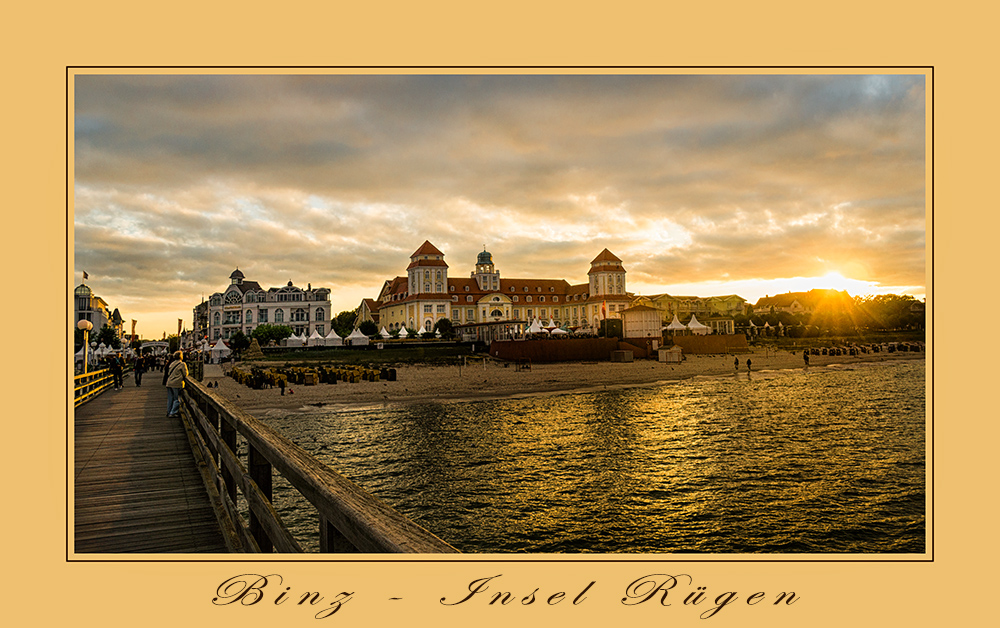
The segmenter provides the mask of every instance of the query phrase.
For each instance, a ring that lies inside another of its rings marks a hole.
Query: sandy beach
[[[604,362],[535,364],[528,370],[517,371],[513,365],[476,358],[470,358],[466,367],[417,365],[396,367],[397,381],[390,381],[305,385],[292,385],[283,397],[278,388],[257,390],[244,386],[225,376],[217,365],[206,365],[204,382],[219,382],[213,392],[256,416],[295,411],[305,412],[346,406],[482,399],[652,384],[663,381],[674,381],[700,376],[735,375],[734,356],[688,356],[682,364],[667,364],[649,360],[621,363]],[[769,371],[805,368],[801,352],[761,351],[740,356],[739,376],[747,377],[746,358],[752,359],[752,373],[764,375]],[[925,352],[881,353],[856,356],[810,356],[810,369],[837,364],[925,359]]]

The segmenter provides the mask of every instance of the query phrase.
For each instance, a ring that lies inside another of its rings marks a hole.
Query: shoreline
[[[740,369],[733,368],[734,355],[688,356],[682,364],[669,364],[646,360],[624,363],[600,362],[570,362],[535,364],[530,370],[518,371],[510,363],[487,363],[485,368],[472,363],[461,369],[457,366],[408,365],[396,367],[397,381],[387,381],[290,386],[283,397],[278,388],[256,390],[239,384],[212,365],[206,365],[205,382],[218,382],[212,392],[251,414],[260,417],[272,414],[321,412],[424,403],[451,403],[586,392],[677,383],[698,377],[747,376],[746,359],[751,358],[753,374],[806,368],[801,353],[762,351],[740,355]],[[898,352],[847,356],[810,356],[809,368],[824,368],[857,364],[895,362],[902,360],[926,359],[926,352]]]

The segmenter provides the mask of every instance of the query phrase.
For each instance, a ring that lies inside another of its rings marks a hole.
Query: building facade
[[[324,336],[330,331],[331,307],[330,290],[326,288],[312,288],[310,283],[306,289],[298,288],[290,280],[286,286],[264,289],[256,281],[246,281],[243,273],[237,269],[230,275],[231,283],[225,290],[211,295],[207,307],[207,337],[213,342],[219,339],[230,339],[238,330],[249,336],[256,327],[261,324],[284,325],[290,327],[296,335],[311,335],[314,331]],[[195,316],[197,321],[199,312],[196,305]]]
[[[626,273],[621,260],[605,249],[589,264],[588,283],[573,285],[562,279],[504,279],[495,265],[492,254],[485,250],[479,254],[469,277],[451,276],[443,253],[427,240],[411,256],[405,275],[386,281],[376,301],[379,325],[389,331],[407,328],[425,332],[432,331],[439,320],[449,319],[456,328],[489,327],[494,335],[501,329],[503,335],[520,332],[535,320],[569,329],[596,332],[602,318],[616,318],[629,304],[631,296],[626,289]]]
[[[74,289],[74,313],[73,326],[75,327],[80,320],[86,320],[92,323],[93,327],[92,333],[96,335],[105,325],[110,326],[115,331],[116,337],[122,338],[124,322],[117,308],[112,311],[104,299],[94,294],[90,287],[85,284],[81,284]]]

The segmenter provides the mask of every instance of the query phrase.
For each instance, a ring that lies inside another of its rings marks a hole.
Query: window
[[[469,292],[470,288],[469,286],[465,286],[465,291],[468,292]]]
[[[529,290],[530,289],[526,286],[524,287],[523,288],[523,292],[528,292]]]
[[[475,311],[473,308],[469,308],[468,310],[467,308],[467,320],[473,320],[475,317]]]
[[[325,326],[321,324],[315,327],[316,332],[321,336],[325,336]]]
[[[540,302],[545,302],[545,296],[543,295],[544,296],[540,296],[539,299]]]
[[[258,323],[267,323],[268,321],[268,311],[266,310],[261,310],[258,314]]]
[[[236,289],[227,293],[225,297],[225,302],[228,304],[237,304],[242,302],[242,296]]]
[[[526,302],[532,302],[532,298],[530,295],[526,297]]]
[[[432,313],[433,309],[433,305],[425,304],[423,310],[426,314]]]
[[[559,301],[559,297],[558,296],[554,296],[553,299],[554,302],[558,302]]]
[[[247,310],[246,313],[244,321],[249,324],[253,322],[252,310]]]
[[[494,317],[498,317],[498,318],[503,316],[503,312],[499,309],[495,309],[489,314]]]
[[[444,305],[437,305],[437,306],[436,310],[438,314],[445,314],[446,312],[446,306]]]
[[[451,317],[457,321],[460,317],[460,313],[458,309],[452,309],[452,312]]]
[[[514,302],[518,302],[519,298],[517,295],[515,295],[512,297],[512,301]]]
[[[221,322],[221,317],[219,312],[215,312],[213,318],[213,324],[218,326]]]
[[[317,321],[322,321],[324,320],[325,312],[323,308],[317,308],[315,311],[314,316],[314,320]]]
[[[275,311],[275,323],[283,323],[284,321],[284,313],[283,309],[280,308]]]
[[[467,302],[471,302],[473,301],[473,297],[470,295],[471,296],[467,296],[466,299]]]

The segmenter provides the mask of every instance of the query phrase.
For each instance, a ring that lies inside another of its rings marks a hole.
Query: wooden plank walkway
[[[76,553],[226,553],[227,549],[201,476],[198,470],[181,418],[166,418],[166,388],[161,385],[162,374],[156,371],[144,375],[142,386],[136,387],[132,377],[127,377],[122,391],[109,390],[75,410],[74,532]]]

